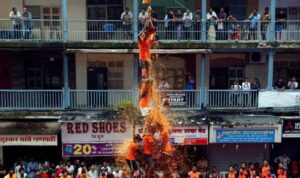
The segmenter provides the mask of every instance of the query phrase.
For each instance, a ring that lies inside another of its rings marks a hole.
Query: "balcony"
[[[67,25],[68,27],[68,43],[77,42],[112,42],[125,43],[132,42],[133,36],[133,25],[125,26],[123,25],[121,20],[70,20]],[[33,43],[38,42],[63,42],[63,32],[62,28],[63,24],[62,20],[42,20],[20,21],[18,25],[13,25],[11,20],[5,19],[0,19],[0,42],[12,42],[16,41]],[[253,43],[268,42],[270,38],[271,24],[270,22],[258,22],[254,28],[250,21],[245,20],[243,21],[227,21],[222,23],[222,25],[218,25],[220,22],[211,23],[207,22],[207,27],[205,32],[207,40],[207,43],[231,43],[235,42],[244,43]],[[200,43],[202,34],[201,29],[201,22],[190,22],[190,23],[174,21],[167,22],[162,20],[157,20],[155,23],[160,42],[173,43],[183,42],[192,43]],[[300,20],[288,20],[284,22],[276,22],[275,27],[276,35],[275,39],[279,42],[300,42]],[[143,26],[139,26],[139,30],[141,30]],[[263,24],[265,28],[261,28]]]
[[[130,100],[138,104],[138,92],[133,90],[0,90],[0,111],[23,110],[88,110],[113,109],[115,105],[125,100]],[[206,90],[206,109],[211,110],[234,110],[238,111],[247,110],[266,110],[296,112],[300,111],[300,90],[270,91],[263,91],[251,90],[247,91],[237,90]],[[201,110],[205,109],[201,105],[200,90],[164,90],[160,92],[160,97],[163,105],[168,99],[171,102],[169,106],[171,110]]]
[[[0,90],[0,110],[8,110],[6,111],[15,110],[62,110],[67,109],[84,110],[113,109],[115,105],[125,100],[131,100],[138,104],[138,92],[131,90]],[[160,95],[162,104],[164,103],[166,99],[170,99],[170,108],[173,110],[199,110],[200,106],[199,102],[200,92],[199,90],[163,90]]]

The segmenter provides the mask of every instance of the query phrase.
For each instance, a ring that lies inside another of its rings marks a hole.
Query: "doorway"
[[[1,53],[0,54],[0,89],[10,89],[11,87],[11,73],[12,69],[11,58],[9,54]]]
[[[108,71],[106,67],[88,67],[88,75],[87,73],[88,80],[87,78],[88,84],[87,85],[88,90],[93,90],[89,92],[88,93],[88,100],[89,106],[102,108],[107,106],[107,83]]]

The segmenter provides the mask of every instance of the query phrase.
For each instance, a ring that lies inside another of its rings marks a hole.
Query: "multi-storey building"
[[[244,162],[260,162],[265,159],[270,159],[285,151],[291,153],[300,148],[299,144],[292,143],[298,138],[282,138],[282,133],[286,131],[282,126],[284,121],[279,117],[288,116],[293,118],[299,115],[300,97],[300,90],[277,90],[274,88],[276,79],[281,78],[287,83],[293,76],[300,81],[299,43],[300,39],[300,6],[297,0],[166,0],[152,0],[152,6],[157,16],[156,23],[160,47],[155,52],[159,54],[159,62],[165,67],[157,73],[161,78],[166,78],[172,87],[168,92],[172,98],[171,109],[176,115],[181,114],[177,125],[188,126],[197,124],[207,130],[203,137],[206,141],[196,144],[195,148],[199,148],[207,159],[210,166],[216,166],[221,170],[226,170],[229,164]],[[54,0],[50,1],[32,0],[1,0],[0,15],[0,88],[1,132],[0,160],[7,164],[26,154],[30,156],[44,156],[48,159],[59,156],[62,148],[59,119],[64,118],[85,120],[96,114],[101,118],[104,111],[112,109],[114,104],[127,99],[136,101],[138,94],[138,82],[137,35],[140,28],[138,14],[143,6],[139,0]],[[194,14],[198,9],[200,18],[189,25],[181,21],[167,23],[164,18],[169,9],[173,9],[177,17],[188,9]],[[26,20],[10,20],[9,15],[12,7],[16,7],[20,14],[25,6],[33,16],[29,26]],[[217,14],[222,6],[228,15],[234,16],[237,20],[212,21],[207,19],[207,13],[211,7]],[[256,77],[260,81],[260,90],[235,90],[234,83],[235,79],[241,85],[246,77],[251,83]],[[249,19],[250,14],[257,8],[259,14],[263,15],[265,7],[269,7],[271,15],[266,21]],[[134,15],[129,27],[125,30],[120,16],[126,6]],[[193,90],[186,90],[186,77],[188,73],[195,77],[195,85]],[[287,16],[284,22],[277,21],[276,16],[281,9]],[[44,136],[50,135],[47,141],[37,141],[37,135]],[[27,142],[23,135],[32,137]],[[289,155],[298,159],[300,155]],[[48,144],[47,148],[39,146]],[[213,29],[217,32],[215,38]],[[292,122],[298,122],[295,118]]]

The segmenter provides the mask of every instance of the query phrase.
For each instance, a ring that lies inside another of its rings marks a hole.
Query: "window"
[[[114,20],[119,20],[122,12],[123,12],[123,1],[121,0],[87,0],[87,7],[88,19],[91,20],[107,20],[105,19]]]

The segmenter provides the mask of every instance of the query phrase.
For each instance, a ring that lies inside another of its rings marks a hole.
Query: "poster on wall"
[[[168,100],[170,101],[170,106],[185,106],[186,104],[186,93],[180,92],[162,92],[162,103],[165,103],[167,99]]]
[[[0,138],[0,146],[57,146],[57,135],[1,135]]]
[[[63,156],[66,157],[88,157],[107,156],[115,156],[117,153],[116,149],[119,144],[117,143],[64,143],[62,146],[63,152]]]
[[[286,138],[300,138],[300,118],[298,119],[284,119],[283,122],[283,137]]]
[[[174,126],[170,131],[170,142],[173,144],[192,145],[207,145],[208,143],[208,128],[207,126],[203,126],[199,125],[201,126]],[[144,128],[140,126],[141,127],[137,127],[137,132],[141,135],[143,135],[144,131]],[[157,137],[159,137],[159,135],[154,135]]]
[[[215,139],[216,143],[274,143],[275,141],[275,129],[267,129],[261,128],[263,129],[216,129],[215,132]]]

